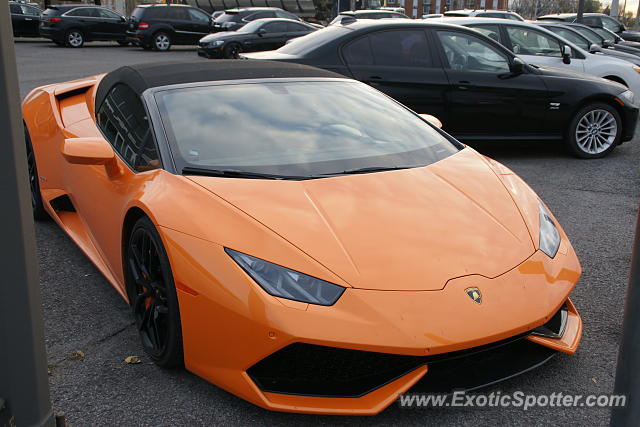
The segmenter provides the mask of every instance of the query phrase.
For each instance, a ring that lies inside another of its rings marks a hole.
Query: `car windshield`
[[[362,169],[392,169],[424,166],[446,158],[461,148],[412,112],[379,92],[359,82],[326,79],[314,81],[297,81],[216,85],[161,90],[155,94],[176,166],[181,171],[188,169],[221,171],[242,172],[287,177],[306,178],[337,174]]]
[[[215,19],[215,22],[220,23],[231,22],[231,21],[235,22],[239,21],[240,17],[240,16],[237,12],[233,12],[225,11],[226,12],[219,16]]]
[[[346,35],[352,31],[339,25],[335,25],[324,28],[320,31],[316,31],[305,36],[294,39],[289,43],[277,50],[280,53],[292,55],[303,55],[323,46],[327,42]]]

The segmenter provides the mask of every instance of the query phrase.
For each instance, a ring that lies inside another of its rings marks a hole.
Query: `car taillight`
[[[55,17],[51,18],[46,19],[47,22],[56,23],[56,22],[60,22],[61,20],[61,18]]]
[[[139,24],[138,22],[138,29],[142,30],[147,29],[149,28],[149,24],[144,22],[140,22]]]

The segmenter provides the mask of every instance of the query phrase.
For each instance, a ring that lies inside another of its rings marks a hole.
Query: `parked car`
[[[615,34],[615,37],[613,43],[597,32],[595,28],[590,27],[583,24],[562,22],[558,22],[558,24],[574,29],[594,43],[596,43],[603,47],[612,48],[617,51],[621,51],[635,55],[640,55],[640,43],[636,42],[625,41]],[[539,21],[542,22],[550,22],[548,21]]]
[[[594,43],[574,28],[558,23],[544,21],[536,22],[536,24],[543,28],[576,45],[585,51],[595,55],[604,55],[616,57],[625,60],[634,64],[640,67],[640,56],[613,49],[612,47],[605,47],[599,43]]]
[[[445,17],[479,17],[492,18],[507,19],[519,21],[525,21],[519,14],[510,11],[477,9],[472,10],[466,9],[461,10],[455,10],[443,12]]]
[[[556,356],[576,353],[584,325],[571,297],[583,270],[565,231],[537,194],[511,170],[462,144],[421,117],[368,86],[324,70],[292,64],[237,61],[190,61],[125,66],[102,76],[36,88],[26,98],[22,106],[33,212],[39,220],[51,216],[97,267],[129,307],[146,359],[164,369],[182,366],[232,394],[269,410],[318,414],[371,415],[379,413],[420,380],[419,392],[449,392],[497,383],[524,374]],[[545,374],[563,375],[561,362]],[[75,301],[61,301],[65,310],[75,311]],[[167,383],[183,381],[181,375],[166,375]],[[254,410],[230,400],[241,411]]]
[[[235,31],[241,28],[248,23],[256,19],[273,18],[284,18],[294,20],[301,21],[301,18],[292,13],[276,7],[249,7],[245,8],[227,9],[224,13],[216,18],[214,24],[214,31]]]
[[[175,4],[168,5],[164,4],[151,4],[137,6],[129,19],[127,32],[128,40],[146,50],[153,49],[159,51],[168,51],[172,45],[196,45],[201,38],[214,30],[212,17],[202,10],[191,6]]]
[[[441,23],[431,20],[361,20],[344,25],[338,24],[294,40],[276,51],[242,54],[245,58],[282,61],[313,65],[328,69],[369,84],[418,112],[434,115],[442,120],[444,129],[459,138],[469,140],[503,139],[522,140],[563,140],[575,155],[586,158],[606,156],[620,142],[630,140],[634,134],[638,113],[633,92],[620,84],[589,75],[540,66],[532,66],[493,39],[471,29],[456,25]],[[583,129],[587,129],[599,138],[595,147],[591,138],[584,138]],[[613,123],[611,127],[595,129],[600,119]],[[632,64],[623,61],[633,73]],[[494,18],[493,22],[508,22]]]
[[[342,22],[345,19],[349,20],[358,19],[390,19],[394,18],[407,19],[411,19],[403,13],[387,10],[374,9],[376,10],[365,10],[343,11],[332,20],[329,25],[331,25]]]
[[[640,97],[640,67],[621,59],[609,56],[599,55],[593,55],[574,44],[563,39],[551,32],[532,23],[486,18],[452,18],[448,20],[439,20],[443,22],[456,23],[478,30],[500,43],[530,64],[553,67],[581,72],[608,79],[622,84],[629,88],[634,94]]]
[[[317,28],[306,23],[283,18],[267,18],[254,20],[236,31],[227,31],[210,34],[200,39],[197,51],[198,55],[208,58],[237,58],[241,52],[263,51],[276,49],[282,46],[289,40],[306,35],[317,30]]]
[[[17,2],[9,2],[10,13],[14,37],[40,37],[39,31],[40,17],[42,10],[37,7]]]
[[[41,17],[39,30],[41,36],[49,39],[59,45],[63,45],[74,48],[81,48],[85,42],[94,41],[116,41],[121,45],[127,45],[126,34],[127,22],[126,18],[109,9],[97,6],[77,5],[53,5],[45,9]]]
[[[422,15],[422,19],[429,19],[438,18],[442,18],[444,15],[440,13],[435,13],[433,14],[428,14]]]
[[[592,27],[596,27],[605,28],[617,34],[625,40],[640,42],[640,32],[627,30],[624,25],[614,18],[605,14],[599,13],[584,13],[582,23]],[[544,15],[538,18],[538,20],[551,20],[569,22],[575,22],[577,18],[577,14],[573,13],[565,13],[561,14]]]

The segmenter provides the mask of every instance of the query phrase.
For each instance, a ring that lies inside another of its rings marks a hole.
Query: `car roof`
[[[431,19],[431,21],[435,21],[450,24],[464,25],[472,23],[491,23],[505,25],[520,25],[529,26],[532,24],[527,22],[512,20],[507,20],[500,18],[478,17],[448,17],[445,15],[444,17]]]
[[[279,10],[282,8],[272,7],[243,7],[239,8],[236,8],[226,9],[225,12],[229,12],[236,13],[246,11],[252,11],[273,10]]]
[[[46,8],[48,9],[61,10],[67,10],[84,7],[101,7],[96,5],[80,3],[79,4],[75,4],[71,5],[70,4],[58,5],[50,5]]]
[[[146,8],[153,7],[192,7],[194,6],[183,4],[178,4],[173,3],[169,4],[142,4],[135,6],[138,7]]]
[[[140,96],[146,90],[150,88],[180,84],[214,81],[280,78],[344,78],[344,76],[332,72],[309,66],[291,63],[270,61],[228,60],[211,60],[187,62],[173,61],[142,64],[121,67],[105,75],[100,82],[96,92],[96,108],[100,106],[107,95],[113,87],[119,84],[125,84]]]
[[[280,21],[293,23],[300,24],[305,24],[312,27],[309,23],[288,18],[281,18],[278,17],[274,18],[264,18],[256,19],[250,22],[261,22],[265,23],[266,22],[278,22]]]
[[[391,10],[377,9],[360,9],[362,10],[358,10],[344,11],[339,13],[342,15],[354,15],[361,14],[376,13],[391,14],[396,15],[394,14],[402,13],[400,12]]]
[[[404,26],[409,27],[434,27],[432,26],[449,28],[454,27],[460,27],[459,23],[461,19],[468,19],[466,18],[435,18],[427,20],[398,18],[380,19],[358,19],[357,18],[348,20],[345,22],[339,22],[331,26],[337,26],[345,29],[356,30],[367,28],[379,28]],[[504,22],[504,19],[491,18],[492,21]]]

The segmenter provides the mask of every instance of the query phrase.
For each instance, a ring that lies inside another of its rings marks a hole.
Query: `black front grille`
[[[479,361],[483,363],[498,360],[497,369],[485,367],[481,368],[492,378],[503,378],[513,376],[515,371],[523,371],[522,366],[528,369],[532,366],[540,363],[540,357],[526,357],[520,354],[523,349],[529,351],[526,340],[521,339],[528,334],[523,334],[501,341],[460,351],[430,356],[410,356],[352,350],[301,343],[294,343],[270,355],[251,367],[247,372],[260,389],[267,392],[302,395],[334,397],[358,397],[368,393],[398,378],[422,365],[429,364],[429,371],[426,376],[435,384],[446,383],[453,389],[468,387],[475,384],[484,385],[493,381],[489,381],[481,374],[473,378],[469,375],[462,375],[467,381],[447,381],[447,377],[456,373],[456,369],[470,369],[477,370],[477,366],[472,368],[464,367]],[[503,369],[505,376],[498,373],[508,363],[510,358],[519,363],[514,369]],[[551,356],[545,353],[543,359],[547,360]],[[536,348],[541,346],[532,343]]]

